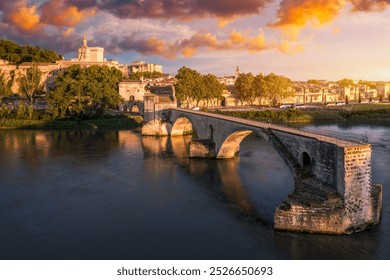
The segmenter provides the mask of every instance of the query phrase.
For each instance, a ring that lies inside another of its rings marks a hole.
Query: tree
[[[290,79],[286,78],[287,77],[277,75],[273,73],[270,73],[270,74],[264,77],[264,82],[260,85],[262,85],[262,89],[260,90],[264,93],[263,94],[268,101],[269,105],[269,106],[273,106],[277,104],[279,100],[280,100],[293,95],[293,85]]]
[[[318,80],[314,79],[309,79],[307,82],[307,84],[318,85],[316,86],[321,86],[322,82]]]
[[[122,78],[122,73],[114,67],[110,68],[106,66],[92,66],[88,68],[81,67],[80,65],[73,65],[59,74],[55,81],[55,88],[51,91],[47,93],[46,98],[52,109],[54,117],[58,116],[62,117],[65,116],[67,111],[72,110],[80,117],[85,114],[99,114],[105,109],[116,106],[120,103],[121,99],[118,93],[118,85]]]
[[[0,69],[0,97],[5,96],[7,96],[11,95],[12,91],[11,90],[12,82],[12,78],[8,78],[8,80],[6,76]]]
[[[355,84],[353,80],[351,79],[345,78],[343,79],[338,81],[337,84],[340,86],[345,87],[354,86]]]
[[[20,93],[25,96],[28,100],[29,104],[29,117],[31,120],[33,113],[33,109],[34,111],[33,105],[35,98],[40,95],[43,94],[43,86],[44,86],[41,79],[42,75],[42,74],[38,67],[36,66],[32,66],[26,70],[26,73],[21,75],[18,79],[19,89]]]
[[[175,91],[177,99],[181,101],[185,101],[187,104],[192,100],[196,100],[198,106],[200,99],[201,101],[204,91],[202,77],[202,75],[198,72],[189,68],[182,66],[178,71],[177,77],[178,81],[175,85]]]
[[[236,98],[241,101],[241,106],[245,102],[252,104],[256,96],[256,91],[254,87],[254,82],[255,78],[252,73],[241,73],[237,78],[235,84]]]
[[[222,95],[224,88],[225,88],[223,84],[221,84],[216,76],[212,74],[207,74],[202,76],[202,82],[203,84],[205,89],[203,98],[206,99],[207,104],[207,108],[208,106],[209,101],[215,99],[219,100],[222,99]]]
[[[0,59],[7,59],[10,63],[19,65],[24,62],[54,62],[57,60],[62,59],[62,56],[56,53],[55,51],[42,49],[36,46],[21,46],[11,41],[3,39],[0,39]]]
[[[260,73],[261,74],[256,75],[254,81],[254,87],[256,94],[256,95],[259,100],[259,105],[261,105],[261,99],[265,97],[266,87],[266,83],[264,74]]]
[[[142,78],[140,77],[149,78],[159,78],[163,76],[164,74],[160,72],[155,71],[153,72],[145,71],[147,72],[137,72],[129,74],[129,78],[132,80],[139,80]]]

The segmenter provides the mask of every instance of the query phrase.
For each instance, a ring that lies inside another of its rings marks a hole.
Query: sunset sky
[[[179,67],[186,66],[204,73],[213,73],[219,76],[233,75],[237,65],[243,72],[262,73],[267,74],[271,72],[297,80],[319,79],[338,80],[346,77],[356,79],[390,81],[390,0],[172,0],[0,0],[0,37],[22,44],[37,45],[43,48],[53,49],[67,58],[77,57],[77,48],[81,45],[83,33],[87,36],[89,46],[105,47],[105,58],[115,59],[124,64],[128,64],[135,60],[141,60],[151,63],[162,64],[165,73],[176,74]]]

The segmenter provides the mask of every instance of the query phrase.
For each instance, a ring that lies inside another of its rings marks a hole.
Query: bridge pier
[[[192,158],[215,158],[216,156],[215,147],[216,149],[215,142],[211,139],[204,139],[200,140],[194,140],[190,142],[189,147],[189,157]]]

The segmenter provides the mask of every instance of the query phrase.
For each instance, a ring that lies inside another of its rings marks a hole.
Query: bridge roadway
[[[205,116],[214,118],[224,120],[235,123],[248,125],[256,128],[269,129],[284,132],[295,135],[315,139],[327,143],[336,145],[340,147],[344,147],[355,146],[358,144],[362,144],[362,142],[341,139],[341,135],[339,138],[316,133],[293,128],[275,124],[258,121],[250,120],[227,116],[214,113],[210,113],[201,111],[187,109],[177,108],[171,108],[172,111],[184,112],[187,114],[193,114]]]

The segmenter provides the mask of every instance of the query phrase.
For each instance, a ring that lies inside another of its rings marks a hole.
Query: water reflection
[[[177,136],[173,137],[142,137],[142,142],[144,153],[146,159],[146,163],[153,164],[160,161],[160,159],[172,154],[177,165],[186,170],[192,176],[198,177],[196,180],[203,180],[213,183],[213,189],[216,193],[219,200],[228,200],[231,206],[242,213],[253,216],[255,215],[255,208],[252,203],[241,182],[240,177],[237,172],[238,168],[238,159],[221,160],[199,159],[189,159],[188,147],[191,140],[191,136]],[[157,161],[150,160],[150,158],[157,158]],[[156,169],[155,165],[153,168]]]

